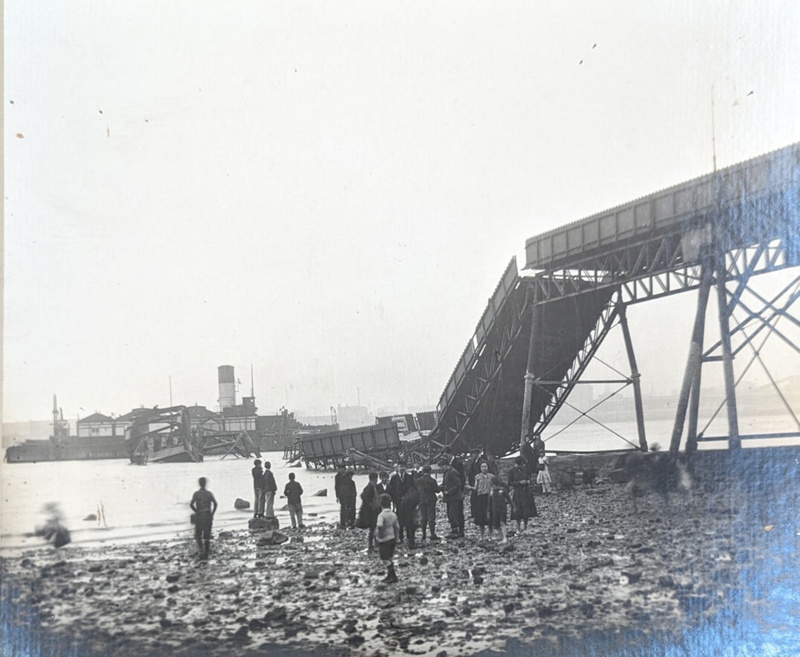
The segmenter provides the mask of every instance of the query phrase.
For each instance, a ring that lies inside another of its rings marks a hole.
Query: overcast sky
[[[158,2],[7,2],[5,6],[5,261],[4,420],[46,419],[55,392],[67,418],[168,403],[170,375],[174,402],[217,407],[217,365],[233,364],[248,395],[252,363],[259,410],[326,414],[331,405],[363,403],[373,410],[434,405],[509,259],[516,255],[522,268],[527,237],[712,170],[711,100],[715,105],[717,160],[720,167],[800,140],[800,4],[796,2],[447,2]],[[680,381],[688,331],[665,330],[665,317],[631,311],[646,386],[664,387]]]

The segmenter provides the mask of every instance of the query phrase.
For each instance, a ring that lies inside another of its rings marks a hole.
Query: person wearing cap
[[[254,518],[263,517],[265,506],[265,492],[264,487],[265,485],[262,466],[262,462],[259,458],[254,461],[254,466],[251,471],[253,480],[254,496]]]
[[[397,470],[392,476],[389,483],[390,494],[394,503],[400,527],[399,539],[401,543],[404,539],[404,535],[408,536],[409,546],[414,548],[414,524],[418,502],[418,494],[413,477],[406,469],[405,463],[401,461],[397,463]]]
[[[417,480],[416,484],[419,495],[419,500],[420,522],[422,533],[422,541],[426,540],[427,529],[430,528],[430,539],[433,541],[440,540],[435,531],[436,515],[436,494],[441,491],[438,483],[431,474],[432,470],[431,465],[425,465],[422,469],[422,474]]]
[[[449,463],[445,459],[442,463],[444,470],[444,477],[442,487],[443,498],[446,504],[448,518],[451,528],[451,533],[445,538],[463,538],[465,521],[464,518],[463,485],[462,480],[457,470]]]
[[[443,451],[443,456],[448,465],[456,471],[462,483],[462,489],[467,485],[467,481],[466,477],[464,464],[462,460],[453,454],[450,446],[446,446]]]

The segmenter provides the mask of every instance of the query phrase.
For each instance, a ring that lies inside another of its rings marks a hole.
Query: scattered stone
[[[242,498],[237,498],[234,503],[234,508],[238,510],[243,510],[248,509],[252,506],[249,501],[241,499]]]
[[[286,621],[287,617],[287,612],[286,608],[282,606],[278,606],[273,608],[265,614],[264,619],[265,623],[282,623]]]
[[[321,489],[312,495],[312,496],[317,497],[327,497],[328,491],[327,493],[327,489]]]
[[[171,573],[173,574],[168,574],[165,579],[169,583],[173,583],[179,580],[180,576],[180,575],[176,573]]]
[[[232,639],[239,641],[244,641],[249,640],[249,626],[243,625],[233,634]]]
[[[82,519],[85,521],[97,521],[97,519],[98,519],[96,514],[88,514],[87,516]]]
[[[628,578],[628,584],[633,584],[639,582],[641,579],[643,572],[642,570],[630,570],[626,571],[622,571],[622,575]]]
[[[218,537],[220,539],[228,539],[233,538],[233,532],[231,531],[223,531],[219,532]]]
[[[251,530],[275,530],[279,529],[279,522],[277,518],[271,517],[273,518],[251,518],[248,522],[248,528]]]
[[[675,583],[672,577],[667,575],[668,576],[663,576],[659,577],[658,582],[658,586],[666,588],[671,588],[675,586]]]

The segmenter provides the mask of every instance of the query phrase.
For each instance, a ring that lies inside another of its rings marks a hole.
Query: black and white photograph
[[[6,0],[3,7],[2,461],[0,468],[0,651],[4,657],[751,657],[800,655],[800,3],[733,0],[506,2],[378,2]]]

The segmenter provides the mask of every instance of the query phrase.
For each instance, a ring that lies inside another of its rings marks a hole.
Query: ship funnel
[[[223,365],[218,367],[219,398],[218,401],[220,410],[230,407],[235,406],[236,402],[234,367],[229,365]]]

